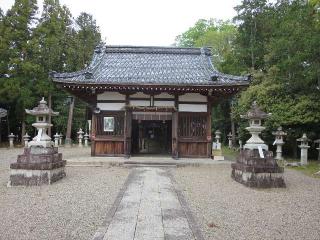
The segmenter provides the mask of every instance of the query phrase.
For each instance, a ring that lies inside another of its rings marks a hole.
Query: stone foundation
[[[10,169],[10,179],[8,185],[9,186],[21,186],[19,185],[28,186],[47,184],[51,184],[61,179],[66,176],[64,166],[63,168],[59,168],[50,170],[38,170],[16,169]]]
[[[274,188],[282,187],[286,187],[283,177],[283,173],[284,169],[278,166],[277,162],[273,157],[272,152],[263,150],[264,158],[260,158],[259,153],[257,149],[251,150],[246,149],[241,151],[238,157],[236,162],[231,165],[232,169],[232,173],[231,175],[234,180],[249,187],[264,188],[269,188],[276,187]]]
[[[62,159],[62,154],[58,152],[58,148],[52,147],[46,148],[38,146],[32,146],[32,147],[24,149],[24,153],[18,156],[17,162],[10,165],[10,178],[7,186],[21,186],[19,185],[28,186],[46,184],[51,184],[61,179],[66,176],[65,169],[66,161]]]

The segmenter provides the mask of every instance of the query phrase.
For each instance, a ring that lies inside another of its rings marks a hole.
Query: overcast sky
[[[234,17],[236,13],[233,8],[241,2],[241,0],[198,0],[194,1],[184,0],[60,0],[60,4],[65,4],[71,10],[73,17],[78,16],[80,12],[84,11],[93,15],[97,21],[97,25],[100,26],[103,40],[108,44],[119,45],[125,44],[130,45],[141,45],[168,46],[174,43],[175,37],[185,31],[195,23],[199,18],[213,18],[226,20]],[[0,0],[0,7],[5,11],[12,6],[15,0]],[[42,6],[42,1],[37,0]]]

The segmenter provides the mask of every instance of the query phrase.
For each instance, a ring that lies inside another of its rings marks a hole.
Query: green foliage
[[[238,30],[239,34],[237,36],[237,47],[236,51],[238,52],[239,61],[244,63],[242,64],[253,69],[263,69],[264,65],[265,45],[268,40],[270,32],[273,28],[269,21],[270,17],[268,10],[270,7],[267,0],[243,0],[241,5],[238,6],[234,9],[237,11],[237,15],[234,19],[238,25]]]
[[[215,66],[220,69],[222,65],[227,68],[226,60],[228,56],[232,54],[232,51],[236,37],[237,31],[236,26],[229,21],[224,21],[212,19],[208,20],[200,19],[194,26],[190,28],[185,32],[176,38],[176,45],[184,47],[201,47],[205,46],[210,47],[213,55],[212,60]]]
[[[243,0],[240,5],[236,7],[237,15],[234,20],[236,25],[226,22],[210,20],[199,20],[195,25],[177,38],[177,44],[183,46],[211,46],[213,50],[213,61],[218,69],[223,72],[237,75],[250,72],[253,76],[253,80],[249,88],[238,95],[233,101],[232,116],[236,123],[239,136],[243,141],[250,137],[245,129],[248,125],[247,121],[240,118],[250,107],[253,101],[257,101],[261,108],[273,115],[265,122],[267,129],[263,133],[263,137],[270,145],[275,137],[270,134],[280,125],[288,132],[287,141],[290,145],[294,156],[297,154],[296,138],[300,137],[305,131],[311,139],[319,138],[320,132],[320,51],[320,4],[318,0],[311,1],[293,0],[280,0],[276,2],[272,2],[265,0]],[[230,101],[226,100],[213,107],[212,122],[214,130],[219,129],[226,135],[230,128]],[[285,145],[285,150],[289,146]],[[316,153],[311,151],[311,155]]]
[[[251,70],[254,76],[254,80],[249,88],[240,95],[238,103],[233,110],[234,117],[239,121],[242,130],[244,125],[239,116],[247,111],[253,101],[257,101],[260,106],[266,111],[272,113],[272,116],[266,120],[267,131],[265,135],[270,138],[272,130],[281,125],[288,131],[287,140],[291,145],[295,156],[296,152],[296,146],[295,139],[301,136],[303,132],[306,132],[310,138],[317,138],[320,133],[320,105],[319,98],[320,94],[319,87],[319,76],[320,30],[317,25],[317,19],[312,15],[314,8],[303,1],[279,1],[274,5],[270,6],[258,14],[265,16],[269,16],[267,23],[273,26],[269,33],[263,33],[267,37],[263,40],[264,51],[262,63],[255,66],[258,70]]]
[[[184,47],[191,47],[195,46],[197,40],[199,40],[206,33],[212,30],[215,31],[217,30],[215,25],[216,25],[214,20],[212,19],[209,20],[201,19],[196,22],[194,26],[188,29],[187,31],[176,37],[176,45]]]
[[[100,33],[95,21],[92,16],[86,13],[81,13],[79,17],[74,21],[68,8],[61,5],[58,0],[44,0],[43,5],[43,10],[39,19],[36,18],[37,8],[37,4],[36,0],[16,0],[12,8],[4,14],[0,10],[0,106],[9,110],[9,119],[11,129],[21,129],[22,122],[26,121],[28,125],[34,120],[29,117],[25,118],[25,108],[30,108],[36,105],[43,95],[47,98],[51,95],[53,104],[52,108],[59,111],[66,116],[69,107],[63,104],[67,96],[67,94],[56,88],[49,78],[50,71],[56,71],[60,72],[81,70],[90,61],[94,48],[101,40]],[[74,117],[73,133],[79,126],[84,127],[85,122],[86,104],[80,101],[76,101]],[[66,127],[66,117],[64,118],[53,118],[53,123],[56,125],[54,130],[64,132]],[[27,128],[30,134],[32,134],[32,128]],[[19,134],[16,130],[14,133]]]

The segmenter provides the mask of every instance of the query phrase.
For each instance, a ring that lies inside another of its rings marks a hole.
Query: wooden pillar
[[[212,105],[212,101],[210,97],[207,97],[207,155],[209,158],[212,157],[212,131],[211,127],[212,123],[211,123]]]
[[[172,156],[174,159],[178,159],[179,155],[178,148],[179,139],[178,132],[179,123],[178,118],[179,118],[178,111],[178,95],[175,95],[175,105],[176,111],[172,113]]]
[[[131,152],[131,144],[132,126],[132,111],[127,109],[126,109],[125,113],[124,122],[124,153],[125,157],[130,158]],[[126,106],[130,105],[129,104],[129,95],[126,95]]]
[[[68,116],[67,127],[65,143],[66,146],[71,146],[72,144],[71,134],[72,130],[72,125],[73,115],[74,109],[75,99],[73,96],[71,99],[71,102],[69,106],[69,111]]]
[[[95,113],[92,113],[91,131],[91,156],[95,156],[96,155],[95,142],[96,134],[97,118]]]

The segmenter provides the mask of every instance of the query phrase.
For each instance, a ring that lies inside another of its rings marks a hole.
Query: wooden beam
[[[91,156],[96,156],[95,142],[96,140],[95,141],[96,135],[96,116],[93,112],[92,116],[91,135]]]
[[[128,108],[125,112],[124,125],[124,153],[125,157],[129,158],[131,154],[131,144],[132,126],[132,111],[129,109]],[[126,106],[128,106],[129,102],[129,95],[126,95]]]
[[[207,111],[207,141],[208,139],[207,148],[207,155],[209,158],[212,157],[212,137],[211,122],[212,106],[212,102],[210,98],[208,96]]]
[[[179,124],[178,117],[179,119],[178,110],[178,95],[175,95],[175,104],[176,112],[175,110],[172,114],[172,156],[174,159],[178,159],[179,158],[178,145],[179,140],[178,131]]]

